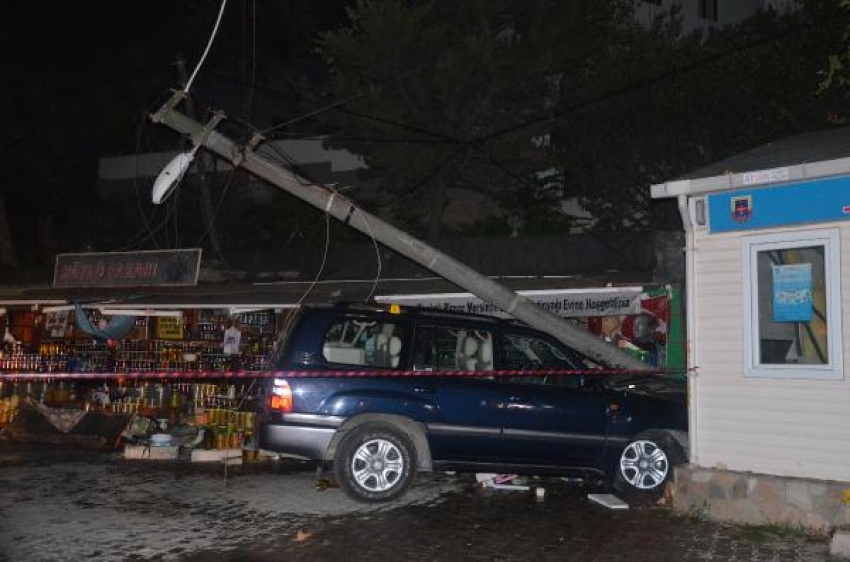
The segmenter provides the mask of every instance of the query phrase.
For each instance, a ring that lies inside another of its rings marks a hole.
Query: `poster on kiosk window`
[[[809,262],[800,264],[778,265],[772,265],[773,283],[773,321],[778,322],[809,322],[812,318],[812,266]]]

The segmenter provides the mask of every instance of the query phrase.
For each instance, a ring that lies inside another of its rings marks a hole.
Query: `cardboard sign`
[[[182,317],[157,317],[157,333],[159,339],[183,339],[183,321]]]

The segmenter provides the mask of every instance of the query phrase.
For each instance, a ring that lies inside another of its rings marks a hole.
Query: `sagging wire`
[[[188,94],[192,84],[201,67],[205,61],[219,28],[219,27],[227,1],[228,0],[222,0],[216,21],[213,29],[205,49],[195,69],[186,84],[183,90],[184,94]]]
[[[237,168],[234,167],[231,171],[231,173],[222,190],[221,194],[211,217],[207,217],[207,227],[202,235],[198,239],[195,244],[197,248],[209,234],[214,224],[229,189],[232,185],[237,174]]]
[[[338,190],[331,186],[325,186],[332,194],[324,213],[325,225],[325,240],[322,258],[317,272],[310,284],[301,295],[295,304],[296,309],[300,307],[313,290],[323,275],[329,252],[331,233],[330,216],[330,209],[333,198],[339,197],[351,205],[354,209],[361,210],[358,206],[342,195]],[[372,298],[377,289],[382,273],[382,263],[379,246],[370,225],[364,214],[361,215],[375,249],[377,264],[377,273],[371,289],[366,301]],[[284,338],[291,328],[296,317],[294,313],[289,315],[275,342],[272,357],[276,357],[282,349]],[[297,169],[297,165],[291,157],[273,143],[272,141],[266,144],[289,166]],[[308,185],[308,182],[314,185],[320,185],[302,170],[294,174],[296,180],[303,185]]]
[[[279,124],[258,131],[258,133],[264,136],[273,131],[313,117],[320,114],[337,108],[357,99],[361,98],[366,94],[358,93],[342,100],[326,105],[308,113]]]
[[[367,302],[372,299],[377,290],[378,284],[379,284],[382,272],[382,260],[379,246],[368,221],[365,214],[361,213],[361,217],[372,241],[376,256],[377,266],[376,276],[373,282],[371,290],[365,300]]]
[[[337,197],[349,204],[355,210],[359,211],[371,241],[375,250],[377,265],[377,272],[370,291],[365,301],[369,301],[374,295],[381,278],[382,270],[382,260],[379,246],[370,225],[366,215],[359,206],[348,198],[341,194],[339,190],[331,186],[323,186],[332,192],[332,197]],[[291,167],[297,170],[295,177],[298,182],[304,184],[300,176],[302,176],[313,184],[317,185],[319,184],[306,173],[297,169],[297,165],[291,157],[284,151],[271,142],[267,144]],[[326,215],[329,213],[330,205],[326,211]],[[307,291],[312,290],[312,287]]]
[[[152,228],[148,216],[146,215],[142,206],[142,201],[139,189],[140,171],[140,160],[142,139],[146,130],[147,120],[149,112],[154,106],[152,105],[143,113],[137,130],[134,160],[134,168],[133,185],[136,197],[136,202],[137,210],[142,221],[142,227],[130,237],[128,241],[120,248],[114,251],[122,251],[134,247],[145,240],[145,233],[155,249],[159,247],[154,234],[162,228],[168,219],[169,213],[167,209],[166,213],[166,217],[158,227]]]
[[[330,213],[329,208],[325,210],[324,216],[325,218],[325,241],[322,259],[318,270],[313,280],[294,305],[296,311],[300,308],[307,297],[313,290],[320,279],[323,273],[329,251],[330,239]],[[275,363],[277,358],[282,351],[283,344],[297,316],[295,312],[289,314],[274,343],[270,359],[270,363]]]
[[[251,106],[253,101],[257,70],[257,13],[256,4],[257,0],[252,0],[251,4],[252,10],[252,39],[251,76],[251,80],[248,91],[248,97],[245,104],[246,119],[249,119]]]

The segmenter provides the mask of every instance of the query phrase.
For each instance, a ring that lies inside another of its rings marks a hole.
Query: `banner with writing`
[[[609,288],[555,290],[529,290],[517,292],[557,315],[565,317],[613,316],[636,314],[641,311],[640,297],[643,287],[617,287]],[[510,316],[491,304],[485,302],[469,293],[443,293],[441,294],[399,295],[384,295],[375,297],[376,302],[393,303],[403,306],[419,306],[427,308],[483,314],[505,318]]]

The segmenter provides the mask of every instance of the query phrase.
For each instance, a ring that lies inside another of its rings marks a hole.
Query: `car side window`
[[[476,371],[493,371],[493,336],[491,331],[432,325],[421,325],[417,328],[415,340],[412,365],[414,370],[437,371],[445,370]]]
[[[506,333],[503,337],[504,369],[509,370],[529,370],[572,369],[582,368],[576,359],[550,341],[532,334]],[[526,375],[508,377],[511,382],[547,384],[570,387],[580,386],[581,380],[579,376],[565,375],[546,375],[540,376]]]
[[[323,358],[330,363],[377,368],[397,368],[403,355],[407,332],[406,326],[391,322],[354,317],[345,317],[333,323],[325,335],[322,350]]]

